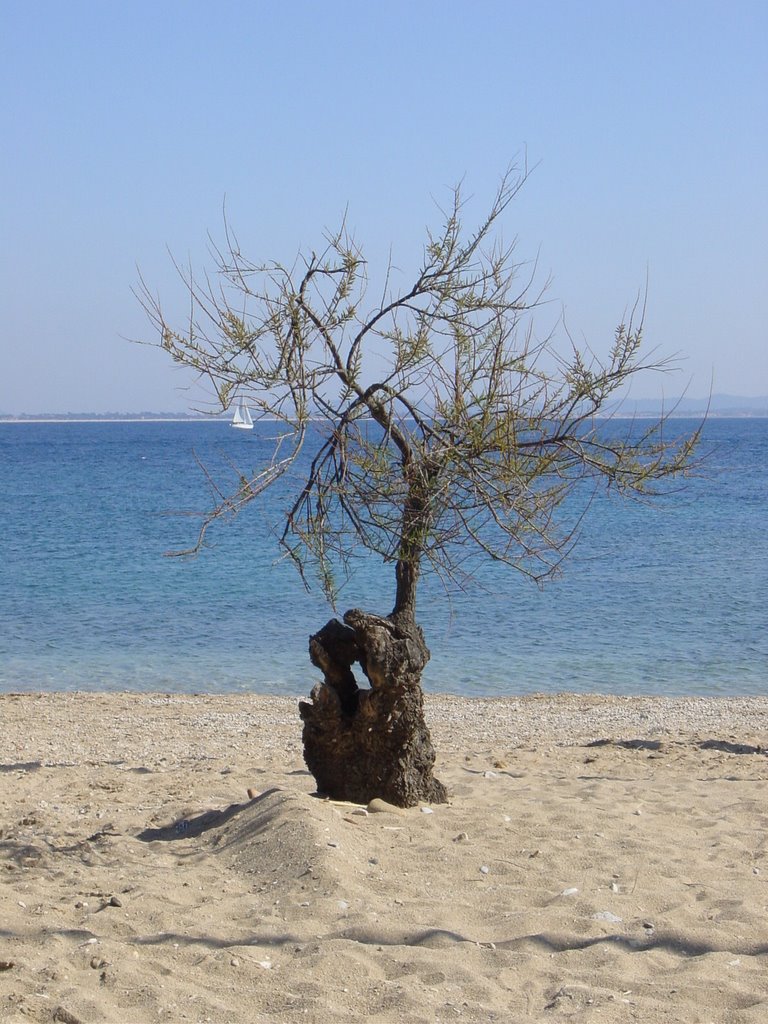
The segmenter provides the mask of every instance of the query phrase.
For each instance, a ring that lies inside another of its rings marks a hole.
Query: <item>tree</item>
[[[557,574],[577,535],[561,516],[567,497],[587,483],[629,496],[651,497],[689,469],[698,436],[667,437],[665,417],[622,434],[607,430],[601,418],[622,388],[641,371],[662,366],[641,357],[642,323],[621,323],[605,360],[569,342],[567,354],[558,351],[551,337],[535,341],[531,316],[542,296],[533,292],[534,269],[514,260],[514,248],[499,241],[500,222],[526,179],[512,169],[504,177],[485,217],[473,232],[464,229],[462,193],[456,187],[437,233],[428,232],[420,269],[404,287],[397,288],[389,266],[381,299],[366,307],[367,264],[345,225],[325,239],[324,251],[301,256],[293,266],[251,263],[226,225],[226,246],[214,250],[216,278],[181,272],[192,309],[183,331],[169,326],[160,304],[142,281],[140,297],[168,355],[209,381],[223,410],[243,395],[256,413],[279,423],[274,453],[267,465],[241,476],[233,494],[220,491],[191,551],[200,550],[210,523],[255,501],[306,454],[312,458],[285,519],[280,544],[307,583],[313,570],[331,600],[340,574],[349,574],[351,551],[360,544],[394,567],[394,606],[387,616],[351,609],[310,638],[310,657],[325,679],[300,706],[306,760],[322,793],[363,802],[377,795],[402,806],[445,799],[445,789],[433,776],[434,752],[424,718],[420,675],[430,656],[416,617],[420,573],[432,569],[449,582],[465,582],[473,554],[501,562],[540,582]],[[357,663],[371,686],[362,689],[352,667]]]

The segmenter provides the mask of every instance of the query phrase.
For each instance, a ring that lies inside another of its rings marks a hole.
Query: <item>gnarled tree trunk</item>
[[[313,688],[310,702],[300,702],[305,760],[316,781],[320,794],[364,804],[377,797],[404,808],[422,802],[446,802],[446,789],[432,774],[436,754],[424,718],[420,675],[430,656],[421,630],[409,616],[380,617],[354,609],[344,614],[344,624],[334,618],[309,640],[311,662],[323,671],[325,680]],[[351,668],[357,662],[370,683],[370,688],[360,688]]]

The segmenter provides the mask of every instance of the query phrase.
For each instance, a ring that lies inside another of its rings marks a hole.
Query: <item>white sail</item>
[[[249,430],[253,429],[253,424],[250,411],[243,401],[241,400],[235,411],[231,426],[235,428]]]

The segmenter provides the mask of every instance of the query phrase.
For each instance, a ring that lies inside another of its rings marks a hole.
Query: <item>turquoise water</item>
[[[307,638],[331,616],[321,596],[306,594],[293,567],[275,563],[277,549],[271,529],[279,524],[285,493],[211,532],[214,547],[192,560],[165,559],[164,551],[187,545],[195,535],[195,520],[168,512],[206,509],[209,495],[195,456],[212,468],[231,460],[248,469],[269,449],[259,435],[231,430],[226,423],[0,423],[0,690],[111,689],[140,691],[306,693],[318,676],[307,656]],[[768,580],[768,419],[712,420],[706,425],[704,474],[656,508],[604,498],[595,501],[563,578],[539,590],[520,575],[497,566],[483,565],[471,591],[447,596],[437,580],[424,580],[419,616],[433,654],[424,679],[428,690],[476,696],[561,691],[666,694],[750,694],[767,692],[768,656],[765,603]],[[339,603],[387,613],[392,603],[392,569],[365,559],[355,580]],[[676,420],[674,430],[693,426]]]

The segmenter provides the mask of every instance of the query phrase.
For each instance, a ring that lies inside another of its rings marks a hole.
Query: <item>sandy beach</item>
[[[61,693],[0,696],[0,1021],[100,1024],[315,1022],[503,1022],[532,1021],[756,1024],[768,1021],[768,698],[678,699],[559,696],[477,700],[431,696],[426,713],[439,755],[435,773],[450,789],[449,804],[401,811],[319,800],[303,763],[296,699],[259,696],[183,696]]]

